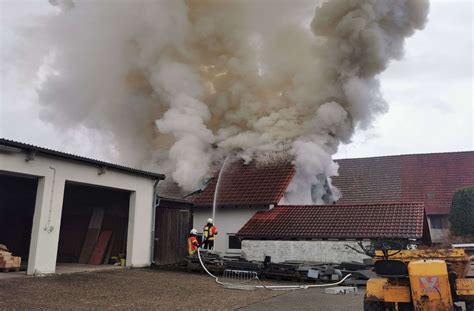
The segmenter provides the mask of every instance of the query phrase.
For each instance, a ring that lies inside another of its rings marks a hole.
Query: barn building
[[[363,158],[340,159],[336,161],[339,166],[339,176],[332,177],[332,184],[340,190],[343,196],[333,203],[339,205],[348,205],[369,206],[376,203],[381,205],[423,203],[425,210],[432,242],[440,243],[449,235],[449,223],[448,218],[454,193],[460,189],[474,186],[474,151],[400,155]],[[256,212],[267,211],[281,204],[295,171],[291,163],[281,162],[262,167],[255,164],[255,160],[247,164],[242,161],[236,161],[225,168],[222,175],[216,202],[215,221],[221,232],[216,241],[216,250],[225,253],[240,253],[242,245],[236,234]],[[195,204],[194,225],[200,232],[208,217],[212,217],[212,209],[217,181],[217,173],[203,189],[187,198]],[[313,217],[318,218],[318,214],[312,214]],[[298,208],[292,211],[298,214]]]
[[[342,191],[342,196],[336,204],[354,204],[423,202],[425,207],[433,242],[442,242],[449,234],[449,218],[453,196],[456,191],[465,188],[474,186],[474,151],[466,151],[464,152],[457,152],[422,154],[415,154],[336,160],[339,165],[339,176],[333,178],[333,184]]]

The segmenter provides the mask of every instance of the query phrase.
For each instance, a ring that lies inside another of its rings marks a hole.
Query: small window
[[[228,234],[228,248],[231,249],[241,249],[241,240],[233,234]]]
[[[445,228],[444,223],[444,217],[440,215],[434,215],[430,217],[430,222],[432,230],[433,229],[443,229]]]

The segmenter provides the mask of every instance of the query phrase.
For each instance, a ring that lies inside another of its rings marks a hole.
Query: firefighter
[[[199,242],[196,237],[198,233],[196,229],[192,229],[190,232],[189,239],[188,237],[187,243],[187,247],[188,255],[191,256],[196,252],[199,246]]]
[[[212,250],[214,246],[215,236],[218,234],[217,229],[213,224],[213,219],[209,218],[206,225],[203,230],[203,236],[204,242],[203,240],[204,249],[207,249]]]

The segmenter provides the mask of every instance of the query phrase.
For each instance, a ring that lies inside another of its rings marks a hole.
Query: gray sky
[[[421,153],[474,150],[473,65],[473,0],[458,1],[452,0],[446,1],[432,0],[428,23],[425,30],[418,32],[406,42],[406,55],[401,61],[393,62],[388,69],[381,77],[382,92],[390,107],[387,114],[378,117],[371,128],[364,131],[358,131],[351,144],[341,146],[336,158],[371,156],[413,153]],[[114,160],[113,156],[96,149],[93,145],[87,143],[94,133],[85,128],[72,132],[56,132],[52,126],[40,120],[33,82],[36,73],[19,74],[12,69],[12,64],[6,61],[15,53],[15,58],[21,62],[21,52],[15,48],[21,47],[23,40],[28,40],[28,35],[18,33],[15,27],[33,21],[28,17],[42,13],[53,12],[46,1],[14,1],[0,0],[0,33],[1,37],[0,92],[0,136],[60,150],[108,160]]]
[[[343,146],[337,155],[338,158],[414,153],[424,153],[469,150],[474,150],[473,71],[473,1],[432,1],[428,23],[425,29],[407,40],[405,49],[406,54],[403,60],[392,63],[387,71],[382,74],[381,79],[382,92],[389,105],[390,109],[388,113],[378,118],[371,129],[360,132],[353,138],[353,143]]]

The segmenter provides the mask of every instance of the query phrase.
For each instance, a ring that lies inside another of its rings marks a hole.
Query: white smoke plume
[[[197,0],[73,1],[54,0],[50,3],[58,6],[58,15],[45,19],[36,42],[42,52],[47,46],[50,73],[38,89],[43,118],[61,129],[82,126],[96,129],[113,138],[110,142],[119,152],[123,160],[139,165],[152,166],[168,174],[185,190],[196,189],[226,155],[236,151],[247,161],[263,154],[285,152],[294,161],[297,172],[286,198],[289,203],[311,203],[311,188],[321,183],[319,176],[337,176],[337,165],[331,160],[340,142],[349,142],[355,129],[368,127],[376,114],[387,112],[387,106],[380,93],[377,77],[388,65],[390,60],[402,57],[404,40],[425,24],[429,6],[428,0],[346,0],[312,1],[268,0],[246,1]]]

